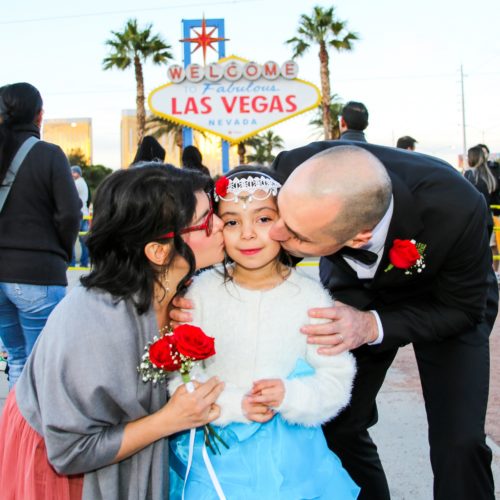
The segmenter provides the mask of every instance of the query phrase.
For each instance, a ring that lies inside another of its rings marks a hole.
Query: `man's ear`
[[[373,235],[373,231],[371,230],[364,230],[360,232],[356,235],[356,236],[347,242],[346,245],[347,246],[354,248],[360,248],[364,246],[369,242]]]
[[[165,264],[170,254],[170,244],[164,243],[164,244],[156,242],[148,242],[144,248],[144,252],[149,261],[157,266],[161,266]]]

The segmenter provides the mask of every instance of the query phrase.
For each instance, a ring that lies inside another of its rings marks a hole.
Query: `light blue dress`
[[[273,419],[264,424],[253,423],[249,424],[235,423],[215,429],[228,445],[229,450],[220,445],[220,454],[208,453],[216,474],[227,500],[304,500],[308,499],[333,500],[357,499],[360,490],[343,468],[339,459],[328,447],[320,426],[309,427],[287,423],[278,413]],[[202,457],[203,431],[197,429],[195,441],[193,460],[185,490],[185,500],[213,500],[218,499]],[[183,432],[170,439],[170,500],[181,500],[189,448],[189,432]],[[304,360],[298,360],[296,368],[288,378],[311,375],[315,371]]]

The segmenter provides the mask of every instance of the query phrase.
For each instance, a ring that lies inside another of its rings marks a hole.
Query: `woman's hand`
[[[192,382],[195,387],[194,392],[188,392],[185,385],[179,386],[162,410],[166,419],[176,427],[175,432],[202,426],[216,419],[220,414],[220,407],[215,404],[224,387],[224,383],[220,382],[217,377],[213,377],[204,383]]]
[[[262,423],[270,420],[274,416],[275,412],[274,408],[279,407],[283,401],[285,393],[285,387],[282,379],[265,379],[254,382],[251,392],[243,399],[242,408],[245,415],[249,420]]]
[[[204,383],[193,382],[195,389],[191,394],[184,385],[179,387],[165,406],[153,414],[125,424],[121,447],[112,462],[116,463],[134,454],[154,442],[180,431],[201,426],[217,418],[220,413],[220,407],[214,404],[225,386],[215,376]]]

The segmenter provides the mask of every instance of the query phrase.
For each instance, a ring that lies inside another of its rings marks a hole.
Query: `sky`
[[[487,144],[492,152],[500,152],[500,37],[498,33],[500,0],[477,0],[473,3],[460,0],[422,0],[415,2],[400,0],[337,0],[333,3],[337,15],[359,38],[351,52],[330,52],[331,90],[345,102],[352,100],[364,102],[371,116],[366,133],[369,142],[394,146],[398,137],[408,135],[417,138],[417,151],[440,157],[456,166],[458,154],[464,151],[462,109],[465,109],[466,146],[470,147],[480,142]],[[120,120],[122,110],[135,108],[135,79],[133,70],[102,70],[102,61],[108,53],[105,43],[113,31],[121,31],[129,18],[136,18],[141,26],[152,23],[154,31],[171,45],[175,63],[182,64],[182,19],[225,18],[226,55],[232,54],[261,63],[271,59],[280,63],[292,57],[291,48],[283,42],[295,35],[301,14],[311,15],[315,5],[330,7],[332,2],[301,0],[163,0],[119,0],[72,2],[58,0],[11,2],[4,0],[0,24],[0,44],[1,50],[0,85],[22,81],[30,82],[40,90],[44,99],[45,119],[92,117],[93,135],[93,161],[117,169],[120,165]],[[285,150],[300,146],[321,138],[321,133],[309,126],[311,112],[271,128],[284,139]],[[299,77],[320,86],[318,49],[314,46],[299,60]],[[146,93],[167,82],[166,67],[146,63],[144,70]],[[460,71],[462,65],[464,74],[462,95]]]

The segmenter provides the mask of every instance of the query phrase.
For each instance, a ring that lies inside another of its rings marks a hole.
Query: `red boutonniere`
[[[166,381],[170,372],[179,371],[189,393],[194,390],[190,374],[191,370],[196,363],[215,355],[214,338],[207,336],[200,328],[190,325],[181,325],[161,336],[161,330],[159,339],[156,335],[144,348],[145,352],[142,357],[138,370],[144,383],[150,381],[154,384]],[[213,453],[221,453],[216,441],[218,441],[227,448],[229,447],[216,432],[211,425],[204,425],[205,443]]]
[[[394,268],[403,269],[407,275],[411,275],[414,268],[420,274],[425,267],[424,256],[426,244],[418,243],[414,240],[403,240],[395,239],[388,255],[391,262],[384,271],[387,272]]]
[[[215,186],[215,191],[218,196],[222,198],[226,197],[229,184],[229,180],[224,176],[222,176],[216,181]]]

